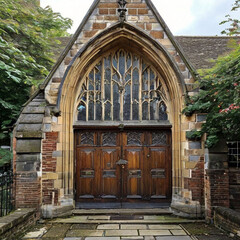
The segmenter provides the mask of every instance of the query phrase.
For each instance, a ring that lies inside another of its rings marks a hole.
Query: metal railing
[[[11,170],[2,174],[0,174],[0,217],[4,216],[11,212],[13,209],[14,211],[13,194],[14,190],[13,185],[14,176]]]

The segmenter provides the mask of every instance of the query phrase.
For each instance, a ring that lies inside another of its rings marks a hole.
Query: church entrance
[[[112,207],[148,207],[158,207],[164,203],[169,203],[171,199],[171,131],[166,129],[160,130],[146,130],[142,129],[116,130],[76,130],[75,136],[76,152],[76,175],[75,173],[76,194],[75,198],[76,202],[76,207]]]

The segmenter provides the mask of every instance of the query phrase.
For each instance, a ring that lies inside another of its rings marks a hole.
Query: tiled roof
[[[232,50],[231,46],[233,46],[233,42],[240,44],[240,37],[236,37],[202,36],[175,36],[175,38],[179,43],[183,50],[187,58],[193,66],[197,69],[202,69],[211,68],[214,64],[215,63],[210,60],[216,60],[218,56],[223,55],[231,51]]]
[[[187,58],[193,66],[197,69],[204,69],[211,68],[215,63],[211,60],[216,60],[218,56],[226,54],[232,50],[233,42],[240,44],[240,37],[230,37],[208,36],[175,36],[175,38],[178,42],[182,48]],[[70,39],[70,37],[65,37],[59,39],[62,43],[59,48],[55,50],[55,59],[57,60],[59,56],[62,51],[66,46]]]

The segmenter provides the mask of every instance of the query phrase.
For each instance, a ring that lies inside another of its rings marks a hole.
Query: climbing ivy
[[[222,138],[229,140],[240,140],[240,45],[228,55],[218,58],[215,66],[211,69],[201,73],[202,77],[200,81],[200,91],[198,95],[190,98],[187,101],[187,107],[182,111],[188,116],[194,113],[208,113],[206,121],[203,125],[201,131],[203,133],[207,133],[206,147],[212,147]]]

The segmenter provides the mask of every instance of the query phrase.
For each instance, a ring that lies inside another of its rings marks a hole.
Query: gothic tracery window
[[[168,120],[166,103],[162,100],[164,92],[158,76],[151,66],[143,59],[135,54],[134,54],[121,49],[102,58],[89,73],[82,87],[78,100],[78,112],[77,121],[91,121],[95,120],[110,121],[131,121],[135,120],[139,121],[146,120]]]

